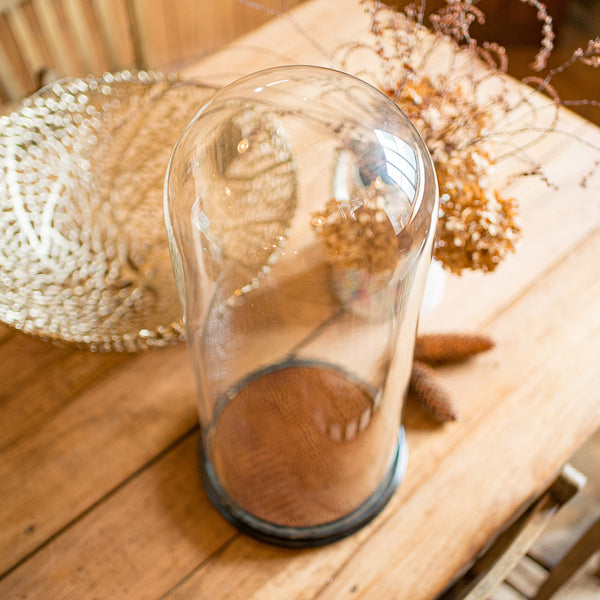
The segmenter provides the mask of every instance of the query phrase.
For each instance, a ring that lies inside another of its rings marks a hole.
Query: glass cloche
[[[269,69],[243,78],[219,91],[184,130],[172,154],[165,183],[165,217],[180,299],[184,310],[185,334],[197,380],[203,478],[207,492],[221,513],[239,528],[263,540],[294,546],[324,544],[349,534],[373,518],[391,496],[406,468],[407,452],[401,421],[403,400],[409,380],[418,317],[430,262],[438,207],[437,181],[427,149],[411,122],[389,98],[365,82],[335,70],[303,65]]]

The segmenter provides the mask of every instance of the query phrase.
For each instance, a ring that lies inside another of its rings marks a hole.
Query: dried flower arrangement
[[[402,10],[390,7],[377,0],[359,0],[370,16],[370,41],[353,42],[338,49],[336,59],[344,69],[369,79],[383,91],[398,104],[420,130],[434,160],[440,188],[441,208],[434,255],[449,271],[459,274],[465,270],[493,271],[514,248],[521,233],[518,221],[518,199],[503,196],[493,180],[496,163],[511,160],[511,177],[536,174],[550,186],[555,185],[528,151],[543,141],[550,134],[574,135],[560,130],[557,126],[559,106],[579,103],[599,106],[600,100],[562,101],[552,85],[552,80],[576,62],[594,68],[600,66],[600,37],[589,41],[586,48],[577,48],[566,62],[548,70],[548,60],[552,52],[554,35],[551,18],[543,4],[536,0],[519,0],[536,10],[542,33],[540,47],[531,66],[535,72],[547,71],[544,76],[533,75],[522,80],[528,87],[506,87],[507,56],[504,48],[495,43],[477,41],[470,35],[470,27],[474,22],[483,23],[486,17],[474,0],[447,0],[445,5],[429,17],[430,27],[425,26],[425,0],[413,1]],[[363,65],[366,51],[374,56],[376,67],[367,73],[354,67],[354,57],[358,55]],[[544,92],[551,100],[541,101],[536,92]],[[587,144],[592,151],[600,155],[600,148]],[[589,173],[581,179],[584,186]]]
[[[426,0],[407,1],[403,9],[392,8],[379,0],[359,0],[370,17],[370,38],[340,46],[331,58],[335,66],[370,81],[397,103],[413,122],[423,137],[433,158],[440,189],[440,213],[434,255],[451,273],[459,274],[467,270],[494,271],[506,256],[514,250],[521,233],[518,217],[519,200],[503,194],[494,174],[502,164],[504,182],[523,176],[536,176],[551,188],[558,187],[536,158],[534,152],[549,136],[558,135],[581,142],[595,157],[592,169],[582,173],[580,184],[583,188],[600,167],[600,147],[560,128],[559,111],[561,106],[583,105],[600,107],[600,99],[561,99],[553,84],[557,77],[577,63],[593,68],[600,68],[600,36],[588,41],[585,47],[576,48],[567,60],[553,67],[549,66],[555,39],[552,19],[543,3],[538,0],[518,0],[536,11],[541,31],[540,45],[531,66],[532,74],[522,79],[523,86],[507,85],[508,58],[505,48],[494,42],[479,41],[469,32],[473,23],[484,24],[486,14],[477,6],[478,0],[445,0],[445,5],[429,16],[429,27],[425,24]],[[422,406],[438,422],[460,420],[460,412],[433,367],[465,360],[494,347],[493,341],[485,336],[464,334],[434,334],[417,338],[408,395]],[[331,236],[330,250],[334,253],[366,224],[351,220],[345,227],[339,223],[339,203],[332,200],[311,224],[321,237]],[[361,264],[375,271],[380,263],[364,256]],[[251,0],[236,0],[244,5],[266,10]],[[358,261],[357,257],[344,255],[340,260]],[[268,9],[271,14],[278,15],[279,11]]]
[[[582,174],[580,183],[583,187],[600,166],[600,146],[580,138],[573,132],[560,130],[559,107],[582,105],[600,107],[600,99],[561,99],[552,83],[576,63],[592,68],[600,67],[600,36],[588,41],[585,47],[576,48],[568,59],[556,66],[549,67],[554,48],[553,19],[540,0],[517,0],[535,11],[541,33],[540,44],[531,66],[532,74],[521,79],[522,87],[507,82],[508,59],[506,49],[497,43],[477,40],[470,31],[474,23],[484,25],[486,17],[477,0],[448,0],[426,20],[426,0],[406,0],[403,8],[396,8],[378,0],[355,0],[363,5],[370,18],[369,38],[341,45],[331,54],[321,49],[334,66],[367,80],[391,97],[411,119],[424,138],[435,164],[441,195],[441,208],[434,254],[447,270],[459,275],[466,270],[492,271],[513,251],[521,233],[518,216],[520,199],[504,195],[501,186],[520,176],[537,176],[550,187],[558,187],[543,169],[532,151],[552,135],[566,136],[582,143],[597,157],[591,170]],[[278,16],[283,16],[318,48],[316,40],[295,21],[284,0],[282,11],[253,0],[235,0],[240,4]],[[494,176],[502,163],[502,185]]]
[[[590,40],[585,48],[577,48],[568,60],[553,68],[548,68],[554,37],[552,19],[543,4],[536,0],[519,0],[536,10],[542,33],[540,46],[531,67],[535,73],[521,81],[529,87],[507,89],[505,77],[508,65],[506,50],[498,44],[478,41],[470,35],[471,23],[484,23],[485,15],[476,5],[478,0],[446,0],[446,5],[430,16],[430,28],[425,27],[425,0],[410,3],[402,11],[383,4],[377,0],[359,0],[370,15],[370,42],[354,42],[338,49],[337,57],[343,68],[370,79],[374,75],[353,69],[355,52],[363,65],[365,49],[376,57],[375,84],[399,105],[420,131],[433,158],[439,183],[441,207],[434,254],[447,270],[459,274],[467,269],[491,272],[513,251],[521,233],[518,218],[518,199],[504,196],[494,182],[495,163],[512,160],[509,167],[511,177],[538,176],[550,187],[556,186],[528,151],[552,134],[574,136],[559,129],[558,107],[579,104],[600,106],[597,100],[562,101],[552,84],[553,79],[577,62],[597,69],[600,65],[600,38]],[[409,397],[418,402],[438,422],[460,420],[460,412],[432,366],[464,359],[492,348],[494,343],[487,337],[451,334],[418,337],[409,389]],[[600,149],[582,140],[598,157]],[[544,103],[535,92],[543,92],[550,100]],[[592,171],[582,176],[581,185],[585,186]]]

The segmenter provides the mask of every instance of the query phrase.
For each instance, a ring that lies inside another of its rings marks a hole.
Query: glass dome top
[[[243,78],[221,90],[200,111],[180,137],[171,158],[165,190],[166,229],[177,238],[175,220],[190,217],[195,230],[204,240],[217,266],[228,260],[238,263],[239,271],[247,271],[231,292],[239,294],[252,287],[275,260],[289,240],[288,230],[295,216],[308,210],[317,215],[313,225],[333,211],[344,221],[355,221],[359,210],[370,207],[375,219],[385,220],[394,236],[403,238],[394,248],[408,256],[420,248],[429,233],[429,215],[438,194],[435,174],[426,146],[412,123],[388,97],[361,80],[335,70],[310,66],[289,66],[265,70]],[[172,184],[184,180],[189,184],[185,195],[173,193]]]

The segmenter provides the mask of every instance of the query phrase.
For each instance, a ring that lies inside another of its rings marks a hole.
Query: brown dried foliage
[[[403,11],[391,8],[376,0],[360,0],[371,19],[371,41],[349,44],[339,49],[341,66],[352,72],[354,54],[369,49],[376,55],[380,70],[359,74],[372,79],[413,121],[422,135],[431,153],[440,185],[441,209],[435,251],[435,255],[449,271],[460,273],[466,269],[492,271],[513,251],[521,233],[518,218],[518,200],[504,195],[493,180],[496,162],[509,158],[526,167],[512,176],[535,175],[552,187],[556,187],[538,162],[527,152],[545,140],[548,135],[565,135],[578,140],[575,134],[563,133],[558,128],[558,106],[577,103],[559,98],[551,81],[575,62],[598,68],[600,61],[600,38],[590,41],[585,49],[578,48],[567,62],[552,69],[546,68],[553,49],[554,32],[551,18],[544,4],[536,0],[519,0],[533,8],[541,25],[540,48],[531,66],[535,72],[548,71],[523,79],[537,91],[546,93],[554,103],[541,109],[531,100],[531,93],[526,88],[508,95],[504,76],[508,65],[505,49],[497,44],[473,39],[470,31],[471,23],[484,23],[485,16],[474,0],[448,0],[445,6],[430,17],[430,30],[424,26],[425,1],[407,3]],[[445,68],[440,69],[437,41],[452,49]],[[584,185],[592,175],[590,170],[581,180]],[[600,154],[600,148],[586,144],[590,150]],[[465,68],[469,55],[474,69]],[[586,104],[597,104],[596,100],[581,100]],[[513,114],[521,114],[518,120],[510,119]]]

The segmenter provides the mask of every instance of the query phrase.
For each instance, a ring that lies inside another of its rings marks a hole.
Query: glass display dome
[[[389,98],[361,80],[340,72],[319,67],[295,66],[267,70],[243,78],[219,91],[183,132],[173,152],[165,181],[165,216],[189,349],[197,381],[203,476],[208,495],[224,516],[245,531],[270,542],[300,546],[327,543],[353,532],[374,517],[391,496],[406,467],[407,451],[401,420],[403,401],[410,375],[417,321],[430,262],[438,205],[436,177],[427,149],[410,121]]]

